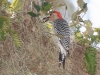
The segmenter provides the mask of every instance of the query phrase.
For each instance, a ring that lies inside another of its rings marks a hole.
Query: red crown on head
[[[57,11],[53,11],[52,13],[56,13],[58,17],[58,18],[63,19],[61,14],[59,14],[61,13]]]

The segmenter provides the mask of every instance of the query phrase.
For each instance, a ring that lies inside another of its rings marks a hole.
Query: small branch
[[[65,12],[64,19],[66,15],[66,10],[65,8]]]

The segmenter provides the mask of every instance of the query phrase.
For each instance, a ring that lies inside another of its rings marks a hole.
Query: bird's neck
[[[57,21],[58,20],[63,20],[63,18],[56,18],[58,19],[54,19],[53,22]]]

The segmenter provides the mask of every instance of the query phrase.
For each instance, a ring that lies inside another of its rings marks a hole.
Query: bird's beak
[[[44,17],[43,20],[43,22],[47,22],[50,18],[49,15],[48,17]]]

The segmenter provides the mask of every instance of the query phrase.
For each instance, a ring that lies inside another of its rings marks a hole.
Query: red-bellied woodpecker
[[[62,63],[64,70],[65,68],[65,60],[67,55],[68,57],[69,53],[69,49],[70,39],[70,31],[69,26],[67,22],[67,21],[64,20],[61,15],[60,12],[56,11],[53,11],[50,15],[50,16],[49,20],[53,21],[54,24],[53,25],[54,30],[55,34],[59,35],[60,36],[62,37],[57,37],[58,41],[57,44],[59,48],[59,67],[60,67]]]

